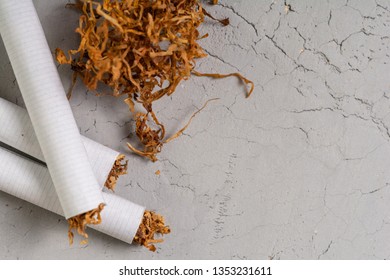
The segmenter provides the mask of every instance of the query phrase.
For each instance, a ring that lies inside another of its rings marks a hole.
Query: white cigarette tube
[[[66,219],[97,208],[104,200],[98,184],[91,167],[69,104],[55,65],[36,11],[31,0],[20,0],[16,1],[0,0],[0,33],[13,68],[20,89],[44,157],[48,167],[56,191]]]
[[[0,190],[55,213],[64,216],[57,196],[47,168],[32,161],[19,156],[0,147]],[[102,224],[90,227],[99,231],[130,244],[131,244],[142,220],[145,209],[142,207],[116,195],[108,193],[101,193],[108,204],[102,212]],[[96,173],[101,172],[99,166],[91,165]],[[108,176],[108,173],[104,175]]]

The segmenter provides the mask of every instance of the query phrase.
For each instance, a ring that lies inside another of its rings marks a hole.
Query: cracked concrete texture
[[[184,259],[189,258],[212,259],[217,258],[240,259],[389,259],[390,214],[390,129],[390,48],[390,1],[376,0],[281,1],[249,0],[233,1],[223,0],[216,6],[207,6],[207,10],[217,18],[230,17],[231,24],[225,28],[208,19],[200,30],[211,35],[201,43],[210,56],[197,62],[198,71],[225,73],[238,71],[254,81],[257,90],[246,100],[242,85],[233,78],[218,80],[194,77],[183,83],[172,97],[163,99],[156,107],[170,134],[178,130],[194,111],[210,98],[219,97],[219,101],[211,104],[197,117],[182,137],[166,146],[157,165],[137,159],[137,163],[148,171],[142,184],[135,184],[136,171],[121,179],[118,192],[134,201],[163,213],[173,230],[155,255],[135,246],[128,246],[107,236],[91,232],[91,241],[88,247],[68,247],[66,240],[66,225],[63,220],[38,208],[4,194],[0,194],[0,258],[83,258],[114,259],[121,258]],[[119,100],[87,94],[79,84],[71,101],[81,133],[113,148],[124,151],[131,122],[126,108]],[[67,1],[52,1],[35,0],[51,49],[76,47],[77,36],[72,32],[77,23],[77,14],[62,7]],[[19,104],[23,104],[3,46],[0,46],[0,96]],[[70,70],[61,66],[59,70],[66,88],[70,83]],[[164,176],[157,180],[154,172],[158,168]]]

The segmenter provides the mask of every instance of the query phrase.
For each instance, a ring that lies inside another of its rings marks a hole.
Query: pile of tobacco
[[[111,88],[110,94],[114,96],[125,96],[124,100],[129,107],[135,121],[135,132],[143,146],[141,150],[134,147],[130,144],[127,145],[132,151],[153,161],[157,160],[156,154],[160,152],[163,145],[181,135],[197,112],[192,117],[185,127],[167,139],[165,132],[165,127],[159,120],[153,110],[153,103],[158,100],[173,93],[180,82],[189,78],[192,75],[222,78],[229,76],[235,76],[245,83],[250,85],[248,96],[252,93],[255,84],[238,73],[233,73],[225,75],[217,74],[205,74],[195,71],[195,60],[207,56],[197,41],[209,35],[200,35],[198,28],[207,16],[225,25],[230,24],[228,19],[216,20],[203,7],[199,0],[109,0],[99,1],[83,0],[67,6],[78,9],[82,12],[76,32],[80,35],[80,43],[78,49],[68,51],[67,55],[60,49],[56,49],[56,59],[61,64],[69,64],[74,72],[72,86],[68,94],[69,98],[77,78],[81,79],[88,89],[98,93],[100,84],[105,85]],[[219,1],[213,0],[212,5]]]

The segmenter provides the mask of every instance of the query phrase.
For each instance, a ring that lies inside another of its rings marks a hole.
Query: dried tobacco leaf
[[[155,213],[155,212],[146,210],[144,213],[143,219],[139,227],[136,235],[134,238],[133,242],[141,245],[145,247],[154,252],[157,248],[152,243],[159,243],[163,242],[163,239],[155,239],[155,234],[166,234],[170,233],[170,227],[165,225],[164,217]]]
[[[74,72],[71,89],[68,94],[69,99],[77,77],[81,78],[89,90],[96,91],[99,83],[112,87],[112,96],[126,96],[125,101],[134,117],[136,128],[136,135],[144,146],[143,151],[139,151],[129,144],[129,148],[138,154],[147,157],[153,161],[157,160],[156,154],[160,152],[163,145],[176,137],[165,140],[165,128],[154,113],[152,104],[164,96],[172,94],[180,82],[189,78],[194,72],[195,60],[207,56],[197,41],[208,36],[200,36],[198,28],[206,16],[212,17],[204,9],[198,0],[105,0],[97,2],[89,0],[75,2],[71,7],[82,9],[82,14],[79,20],[79,27],[75,30],[82,37],[78,49],[68,51],[68,58],[60,48],[56,50],[57,61],[61,64],[69,64]],[[253,83],[237,73],[227,75],[234,75],[240,77],[246,84],[251,83],[253,92]],[[141,104],[145,111],[136,111],[136,104]],[[228,19],[218,20],[225,25],[229,24]],[[212,78],[221,78],[227,76],[215,74]],[[182,131],[174,135],[180,135]],[[218,0],[212,3],[217,4]]]
[[[100,204],[97,208],[85,213],[69,218],[68,221],[69,227],[68,232],[69,244],[72,245],[74,237],[73,230],[74,228],[77,232],[77,233],[85,238],[80,244],[85,245],[83,244],[87,244],[88,240],[88,235],[86,232],[86,226],[90,224],[91,225],[96,225],[101,223],[101,214],[100,214],[103,209],[105,205],[104,204]]]
[[[219,74],[215,73],[201,73],[194,70],[191,73],[197,76],[203,77],[220,78],[224,78],[234,76],[238,77],[243,83],[247,85],[248,85],[249,83],[250,87],[249,91],[247,91],[247,97],[251,97],[250,96],[254,90],[254,83],[240,74],[240,73]]]
[[[122,175],[127,174],[127,172],[128,160],[125,160],[125,156],[121,154],[117,158],[110,172],[104,185],[107,189],[114,191],[118,178]]]
[[[160,152],[163,145],[179,137],[188,127],[191,123],[194,117],[207,106],[209,102],[214,101],[219,99],[217,98],[209,100],[198,110],[192,115],[186,125],[181,129],[173,135],[168,138],[164,140],[165,133],[164,126],[160,124],[153,112],[151,114],[156,124],[160,125],[160,129],[156,130],[152,129],[147,123],[148,118],[148,114],[144,114],[141,118],[137,119],[137,121],[143,121],[139,124],[137,123],[136,129],[136,133],[139,138],[144,145],[144,151],[141,151],[132,146],[130,143],[127,143],[128,148],[138,155],[148,158],[153,162],[157,161],[156,154]]]
[[[226,26],[230,24],[230,22],[229,18],[227,18],[220,20],[216,18],[215,18],[204,9],[203,8],[203,13],[207,16],[214,20],[219,22],[224,26]],[[218,3],[214,1],[213,3],[214,5]]]

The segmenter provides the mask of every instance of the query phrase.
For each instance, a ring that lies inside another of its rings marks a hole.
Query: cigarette
[[[0,32],[33,126],[46,163],[51,176],[50,185],[56,192],[65,217],[69,221],[86,213],[97,213],[87,222],[94,223],[100,223],[99,215],[105,202],[98,183],[89,161],[68,101],[55,65],[40,22],[33,4],[31,0],[20,0],[16,1],[0,1]],[[5,169],[11,172],[10,168]],[[44,170],[39,170],[45,174]],[[28,178],[24,176],[20,179]]]

